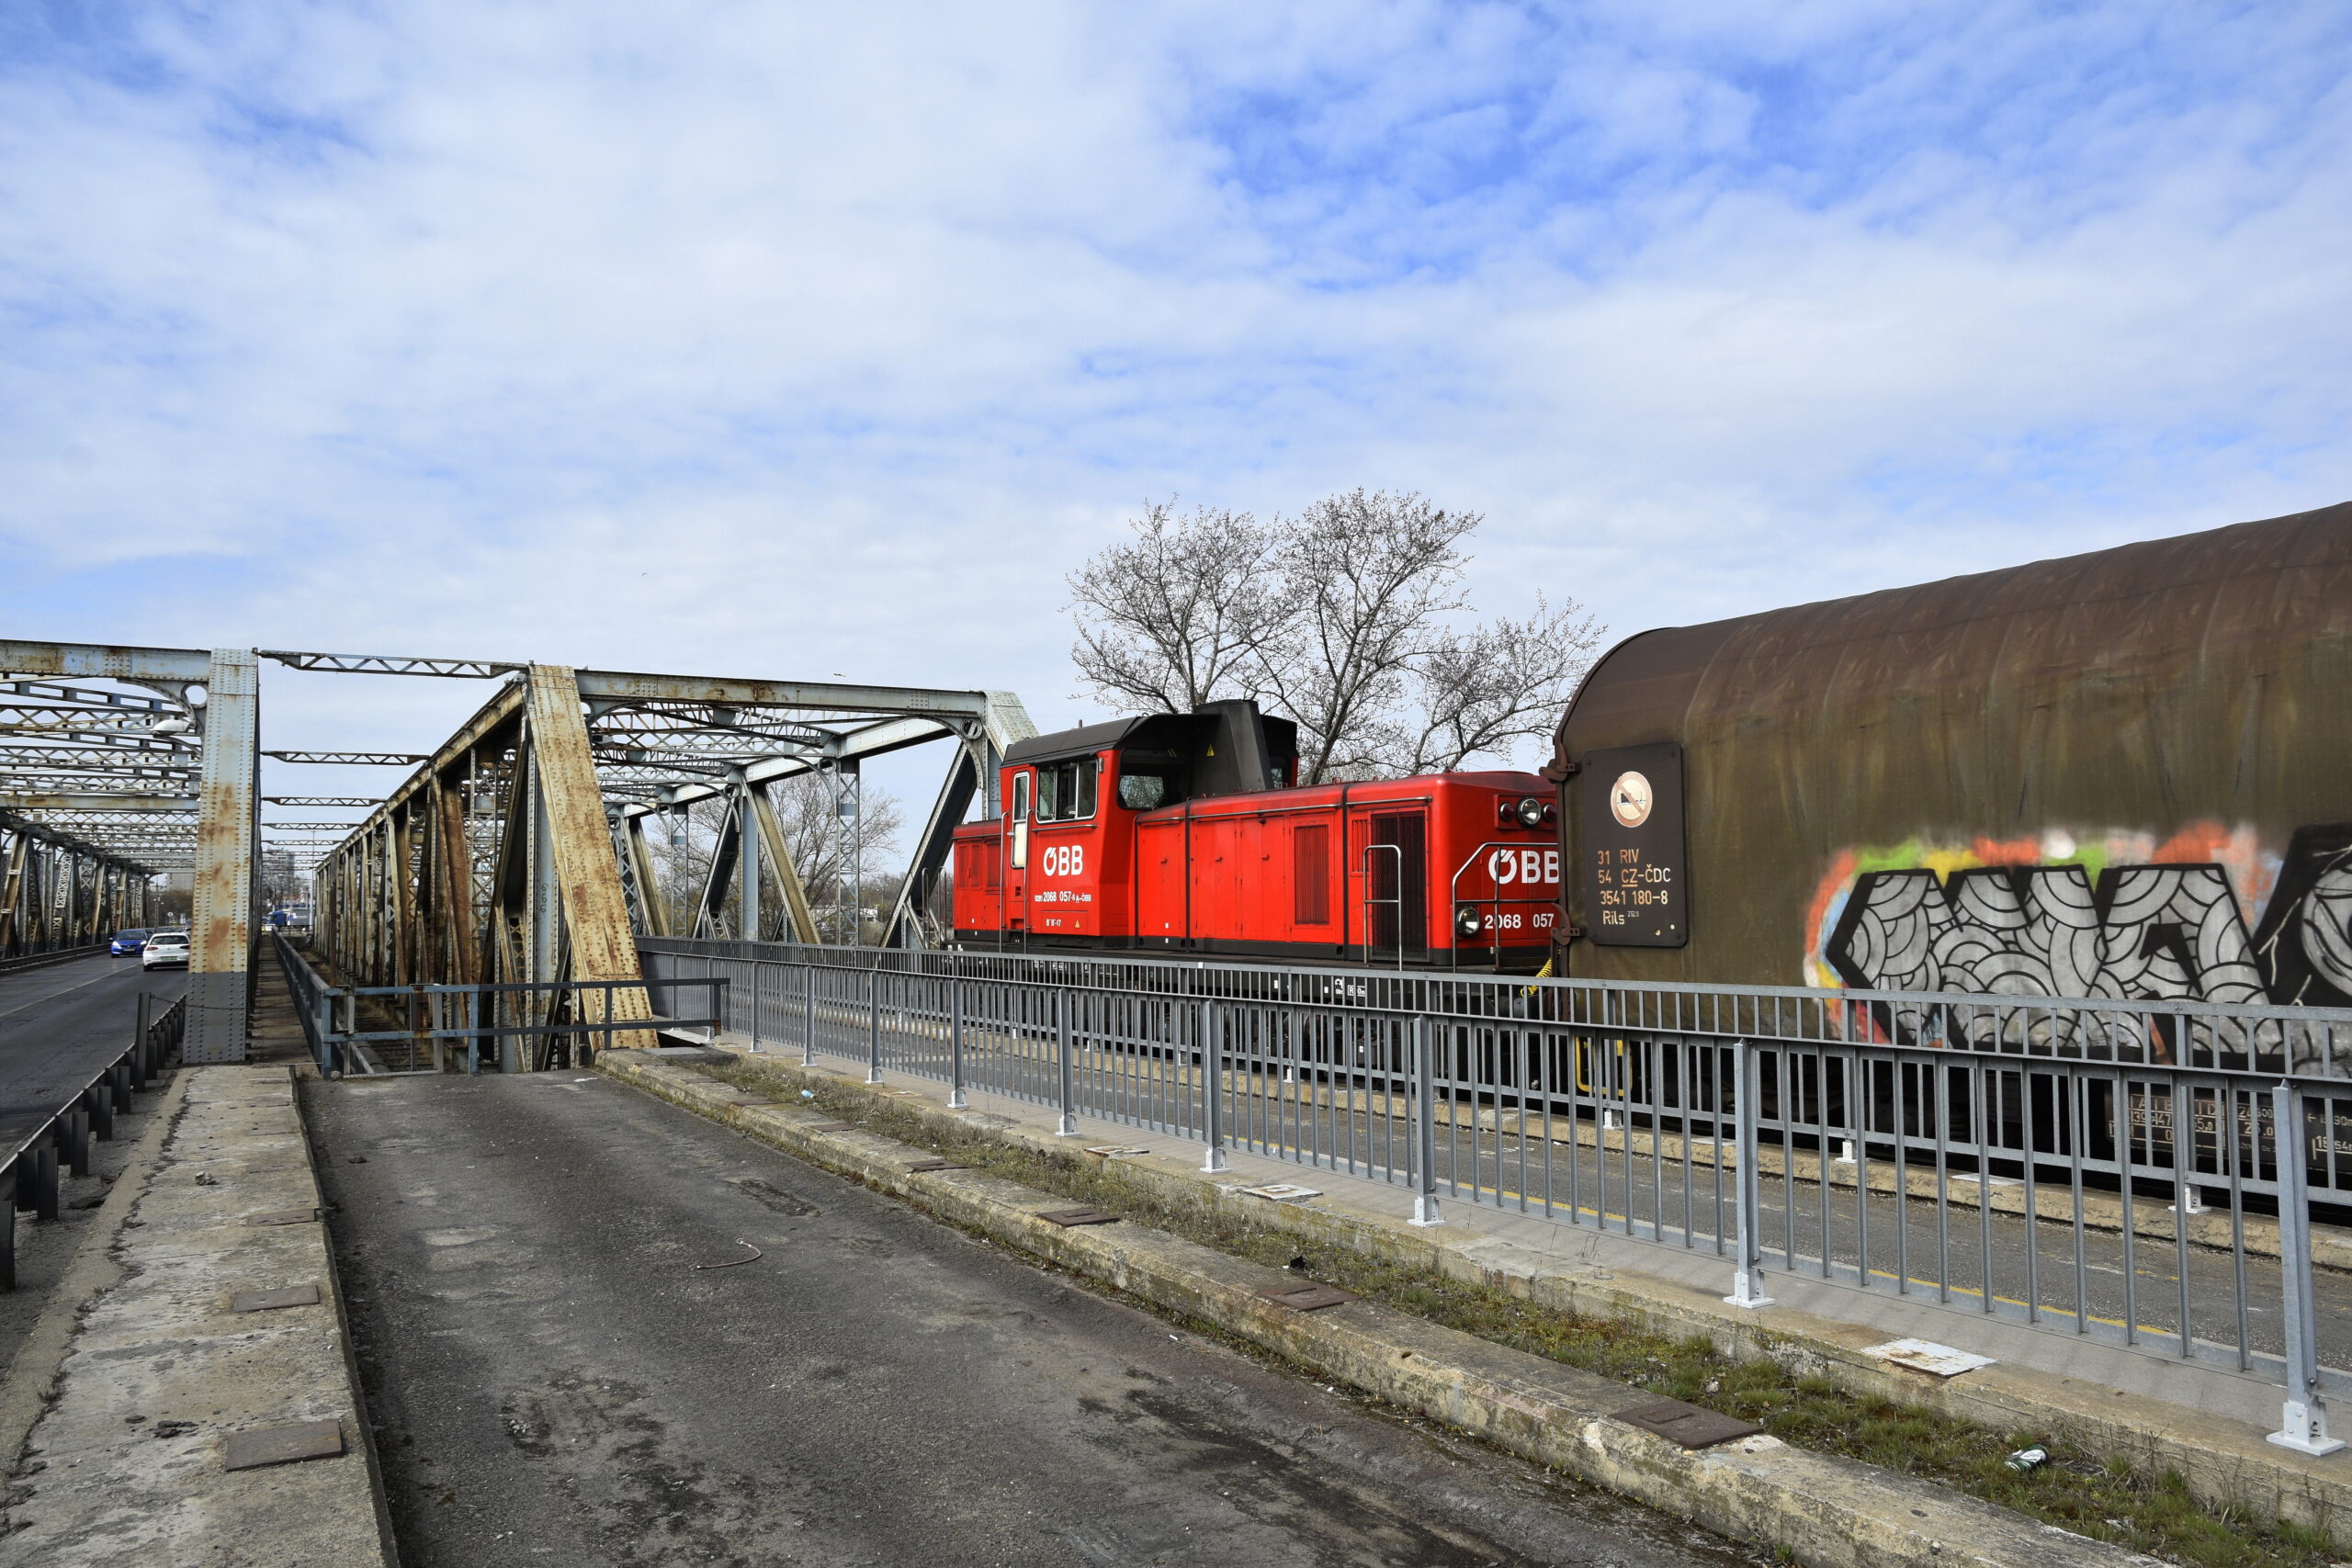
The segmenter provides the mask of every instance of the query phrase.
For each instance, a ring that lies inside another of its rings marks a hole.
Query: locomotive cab
[[[1308,962],[1532,970],[1544,961],[1557,919],[1559,862],[1549,789],[1534,775],[1513,773],[1455,773],[1299,787],[1297,727],[1243,700],[1091,726],[1021,741],[1006,752],[999,785],[1003,815],[956,831],[955,931],[962,945],[1047,950],[1127,950]]]

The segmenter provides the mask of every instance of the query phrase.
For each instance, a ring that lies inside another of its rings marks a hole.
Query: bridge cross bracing
[[[888,943],[922,946],[952,831],[976,795],[990,795],[1003,748],[1035,732],[1017,697],[1007,693],[605,671],[510,660],[241,649],[182,649],[0,640],[0,958],[97,942],[119,925],[146,923],[157,875],[192,877],[189,1061],[242,1060],[265,857],[312,874],[316,951],[345,985],[530,986],[496,1002],[517,1026],[556,1023],[567,984],[638,981],[637,936],[820,936],[769,792],[780,781],[818,773],[846,793],[867,760],[937,740],[949,741],[950,762],[883,928]],[[265,658],[297,671],[497,681],[497,689],[474,717],[434,751],[261,750],[258,666]],[[682,914],[656,897],[648,822],[714,802],[719,824],[705,885]],[[409,776],[387,795],[260,795],[261,761],[405,768]],[[367,810],[364,821],[263,820],[261,806]],[[643,991],[616,990],[621,1018],[653,1017]],[[535,1066],[527,1035],[501,1065]]]

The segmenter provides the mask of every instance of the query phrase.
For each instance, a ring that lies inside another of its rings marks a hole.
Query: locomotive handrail
[[[1499,974],[1503,953],[1501,910],[1507,904],[1530,904],[1541,907],[1555,907],[1555,899],[1544,897],[1506,897],[1502,893],[1503,883],[1495,870],[1492,855],[1504,850],[1515,854],[1530,846],[1508,840],[1488,840],[1477,846],[1455,871],[1449,884],[1449,907],[1453,909],[1491,904],[1496,915],[1489,948]],[[1460,889],[1461,879],[1481,862],[1485,856],[1488,874],[1497,891],[1491,897],[1463,898]],[[1457,928],[1453,933],[1456,939],[1451,950],[1457,968],[1464,933]]]
[[[1376,906],[1388,905],[1396,909],[1396,959],[1398,969],[1403,970],[1406,948],[1403,849],[1399,844],[1367,843],[1360,852],[1360,877],[1364,892],[1362,901],[1364,916],[1363,946],[1365,964],[1375,962],[1372,912]],[[1372,856],[1384,850],[1395,859],[1395,896],[1382,899],[1373,894]]]

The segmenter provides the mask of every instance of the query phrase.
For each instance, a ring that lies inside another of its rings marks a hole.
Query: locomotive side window
[[[1330,924],[1329,828],[1325,824],[1297,826],[1293,832],[1295,907],[1295,923],[1300,926]]]
[[[1189,762],[1181,753],[1166,750],[1131,749],[1119,755],[1118,804],[1131,810],[1148,810],[1182,802],[1188,796]]]
[[[1095,815],[1098,760],[1087,759],[1040,767],[1037,771],[1036,819],[1042,822],[1083,820]]]

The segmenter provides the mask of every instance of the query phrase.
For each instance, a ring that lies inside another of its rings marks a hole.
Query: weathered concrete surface
[[[346,1282],[403,1560],[412,1568],[508,1568],[536,1564],[1197,1565],[1201,1568],[1549,1563],[1693,1568],[1762,1561],[1688,1525],[1436,1430],[1414,1430],[1355,1396],[1313,1385],[821,1170],[602,1077],[561,1073],[304,1084]]]
[[[254,1568],[351,1568],[390,1563],[356,1397],[322,1224],[251,1224],[254,1215],[318,1208],[321,1201],[284,1067],[217,1066],[182,1069],[187,1102],[112,1253],[120,1273],[87,1307],[58,1373],[56,1399],[35,1427],[12,1485],[0,1568],[119,1568],[213,1564]],[[234,1473],[222,1467],[227,1438],[233,1433],[318,1419],[338,1422],[345,1438],[342,1456]],[[309,1283],[321,1287],[318,1304],[243,1314],[231,1309],[238,1292]]]
[[[1062,1227],[1041,1217],[1068,1201],[972,1170],[910,1171],[927,1152],[856,1128],[829,1131],[821,1114],[754,1100],[695,1068],[614,1052],[599,1055],[599,1068],[965,1224],[1178,1313],[1206,1321],[1403,1407],[1422,1412],[1526,1457],[1818,1568],[2115,1568],[2151,1561],[1908,1476],[1790,1447],[1763,1435],[1695,1452],[1616,1418],[1619,1412],[1653,1402],[1656,1395],[1362,1301],[1307,1314],[1272,1304],[1261,1292],[1296,1282],[1293,1277],[1134,1224]]]
[[[117,1140],[96,1145],[93,1175],[64,1183],[68,1203],[99,1199],[96,1208],[64,1208],[55,1225],[19,1226],[19,1253],[32,1250],[47,1265],[38,1284],[27,1280],[10,1299],[10,1305],[39,1306],[31,1316],[5,1323],[10,1370],[0,1384],[0,1452],[11,1469],[55,1393],[56,1378],[87,1304],[123,1277],[115,1247],[157,1165],[183,1108],[188,1080],[175,1075],[135,1097],[136,1113],[116,1117]],[[76,1196],[77,1188],[96,1190]]]
[[[1728,1355],[1768,1359],[1866,1395],[1919,1404],[2000,1430],[2064,1438],[2093,1452],[2180,1474],[2194,1495],[2215,1506],[2241,1504],[2352,1540],[2352,1451],[2316,1460],[2267,1443],[2256,1416],[2276,1415],[2279,1390],[2233,1374],[1870,1292],[1770,1275],[1775,1307],[1749,1312],[1724,1303],[1729,1267],[1714,1258],[1466,1204],[1448,1203],[1449,1224],[1430,1229],[1408,1224],[1404,1190],[1233,1152],[1233,1174],[1213,1179],[1200,1172],[1201,1145],[1090,1120],[1084,1144],[1107,1140],[1147,1148],[1109,1173],[1168,1201],[1247,1206],[1253,1220],[1325,1247],[1349,1247],[1445,1276],[1481,1282],[1570,1313],[1632,1320],[1675,1337],[1703,1333]],[[977,1131],[1041,1148],[1067,1148],[1071,1141],[1055,1135],[1052,1110],[975,1093],[971,1111],[948,1111],[942,1085],[898,1075],[871,1090],[856,1070],[807,1069],[773,1052],[749,1059],[847,1094],[876,1093],[967,1135]],[[1893,1366],[1865,1352],[1871,1347],[1910,1334],[2000,1358],[1996,1364],[1947,1381]],[[1326,1189],[1312,1203],[1272,1204],[1235,1193],[1239,1183],[1302,1180]],[[721,1046],[745,1055],[731,1036]]]

